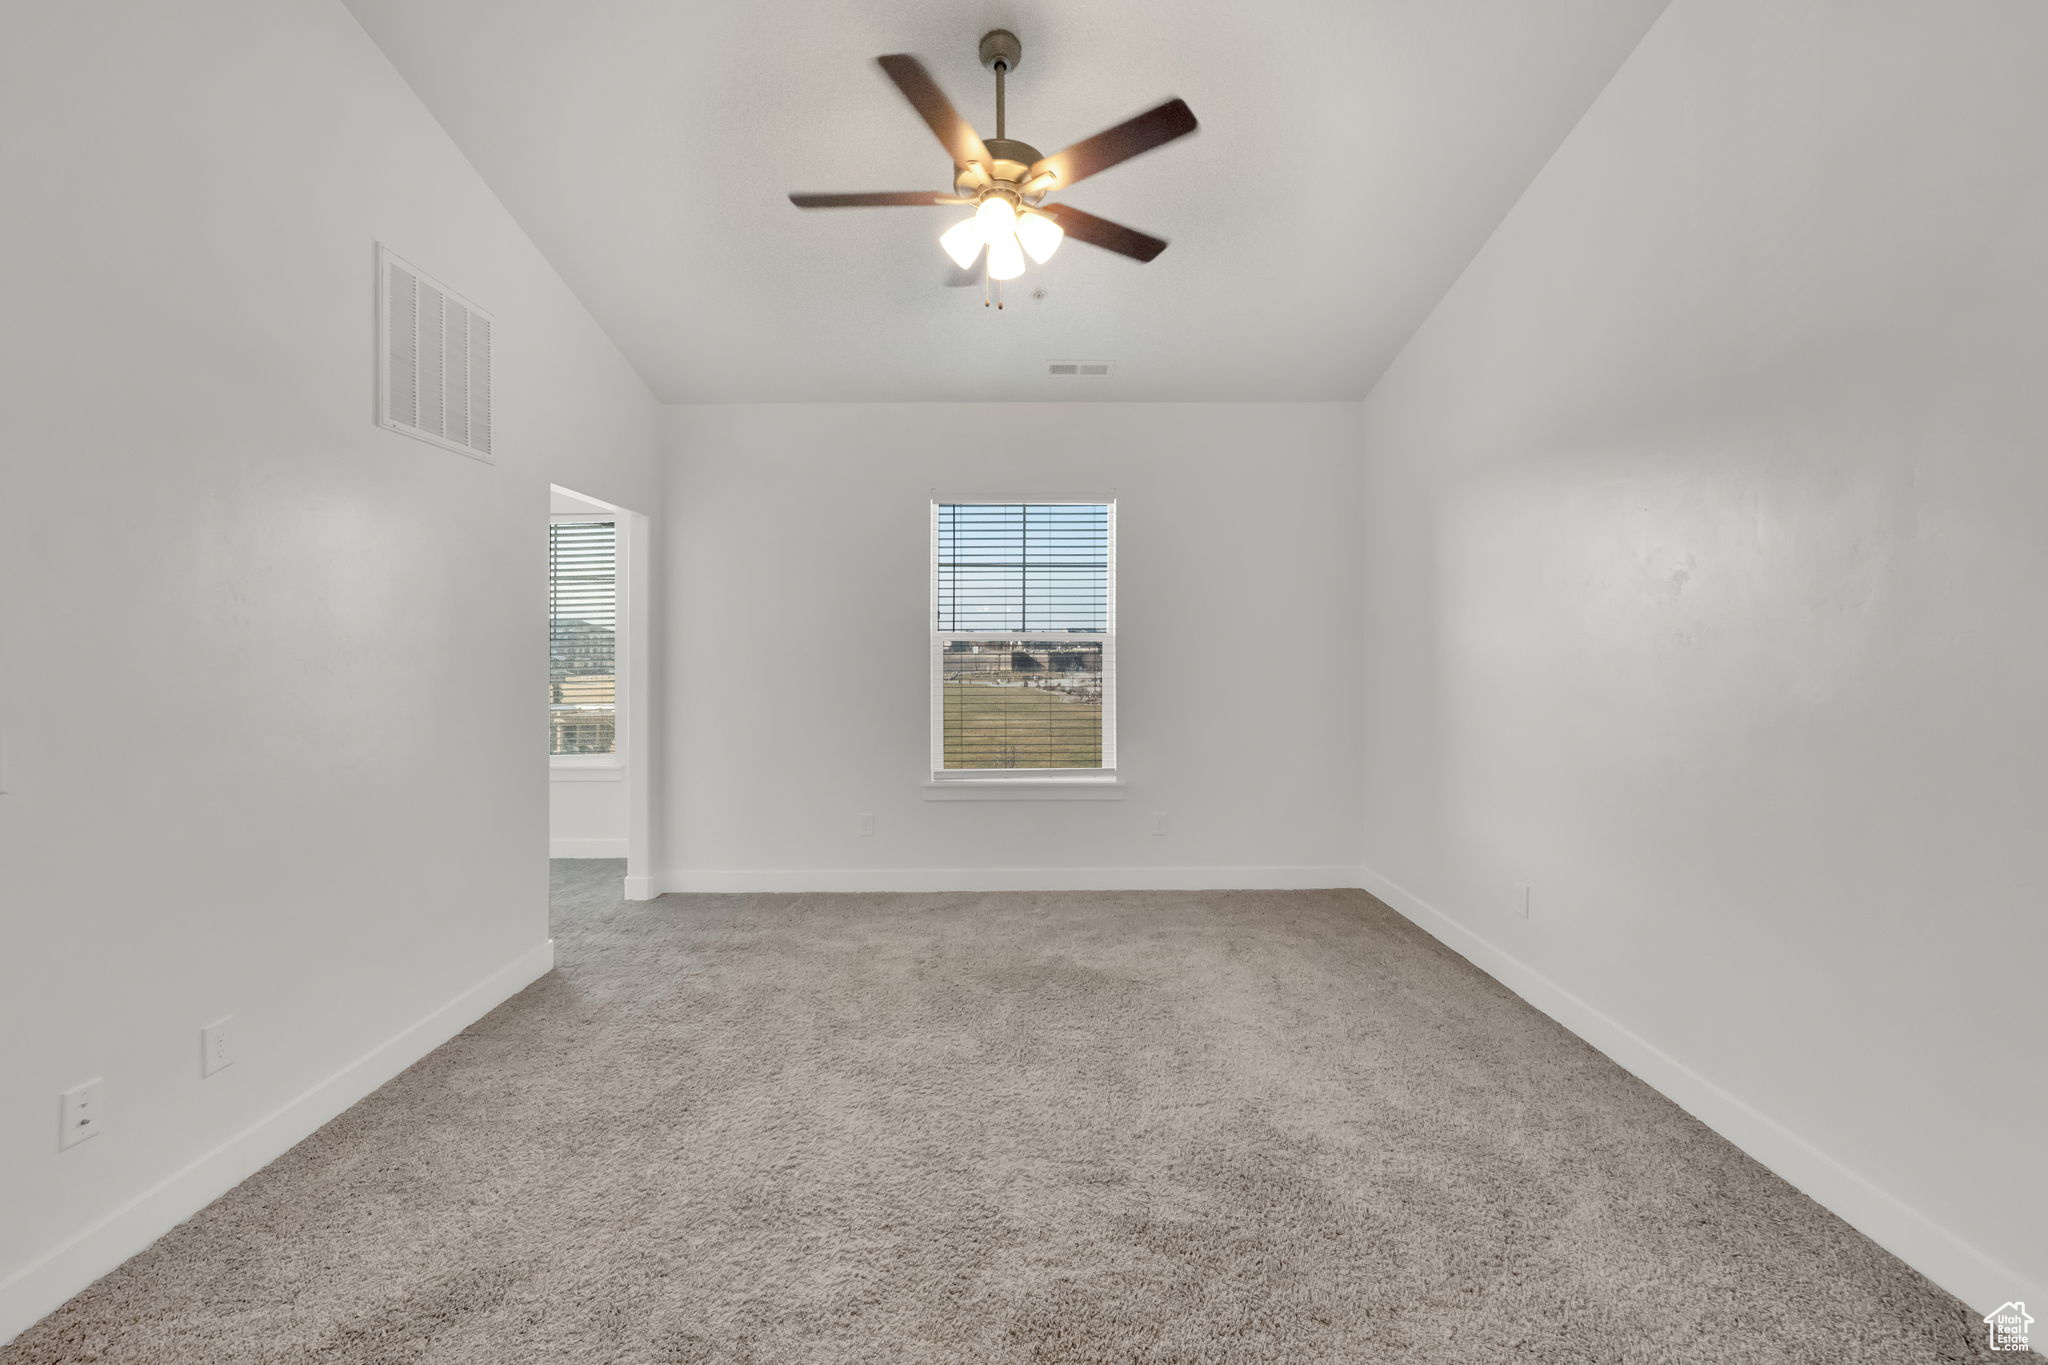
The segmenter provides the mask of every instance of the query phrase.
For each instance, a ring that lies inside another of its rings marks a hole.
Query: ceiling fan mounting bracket
[[[982,36],[979,47],[979,57],[983,67],[994,70],[999,62],[1009,71],[1016,71],[1021,59],[1021,41],[1012,31],[997,28]]]

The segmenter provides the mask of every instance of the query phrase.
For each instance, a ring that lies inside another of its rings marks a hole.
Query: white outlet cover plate
[[[60,1107],[60,1150],[67,1149],[97,1135],[104,1126],[103,1079],[95,1078],[62,1093]]]
[[[211,1076],[234,1062],[233,1039],[234,1018],[229,1015],[202,1027],[201,1035],[202,1051],[202,1077]]]

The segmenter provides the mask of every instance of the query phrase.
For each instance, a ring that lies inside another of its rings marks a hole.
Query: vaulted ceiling
[[[1360,398],[1455,279],[1660,12],[1666,0],[1187,0],[1166,6],[1133,0],[756,0],[721,4],[658,0],[345,0],[353,12],[659,395],[667,401],[1133,399],[1279,400]],[[1050,152],[1176,94],[1201,118],[1200,132],[1072,188],[1071,203],[1170,240],[1169,250],[1147,266],[1074,242],[1005,290],[1006,309],[984,309],[979,289],[941,287],[949,266],[935,240],[964,211],[944,208],[798,212],[789,190],[945,190],[949,159],[872,61],[881,52],[916,53],[983,134],[993,134],[993,79],[976,58],[979,35],[998,26],[1020,34],[1024,58],[1008,82],[1009,134]],[[1109,379],[1049,379],[1048,359],[1111,359]]]

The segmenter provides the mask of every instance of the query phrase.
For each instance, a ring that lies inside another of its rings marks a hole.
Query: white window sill
[[[1125,785],[1119,778],[1075,778],[1071,779],[964,779],[926,780],[922,797],[926,801],[998,801],[1057,800],[1102,801],[1125,799]]]
[[[611,755],[550,756],[550,777],[552,781],[622,781],[626,772],[622,758]]]

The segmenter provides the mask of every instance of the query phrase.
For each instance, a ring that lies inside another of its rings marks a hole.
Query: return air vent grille
[[[1047,363],[1047,374],[1057,377],[1107,377],[1112,371],[1112,362],[1083,360],[1054,360]]]
[[[487,461],[492,458],[491,317],[385,248],[379,247],[379,422],[381,426]]]

